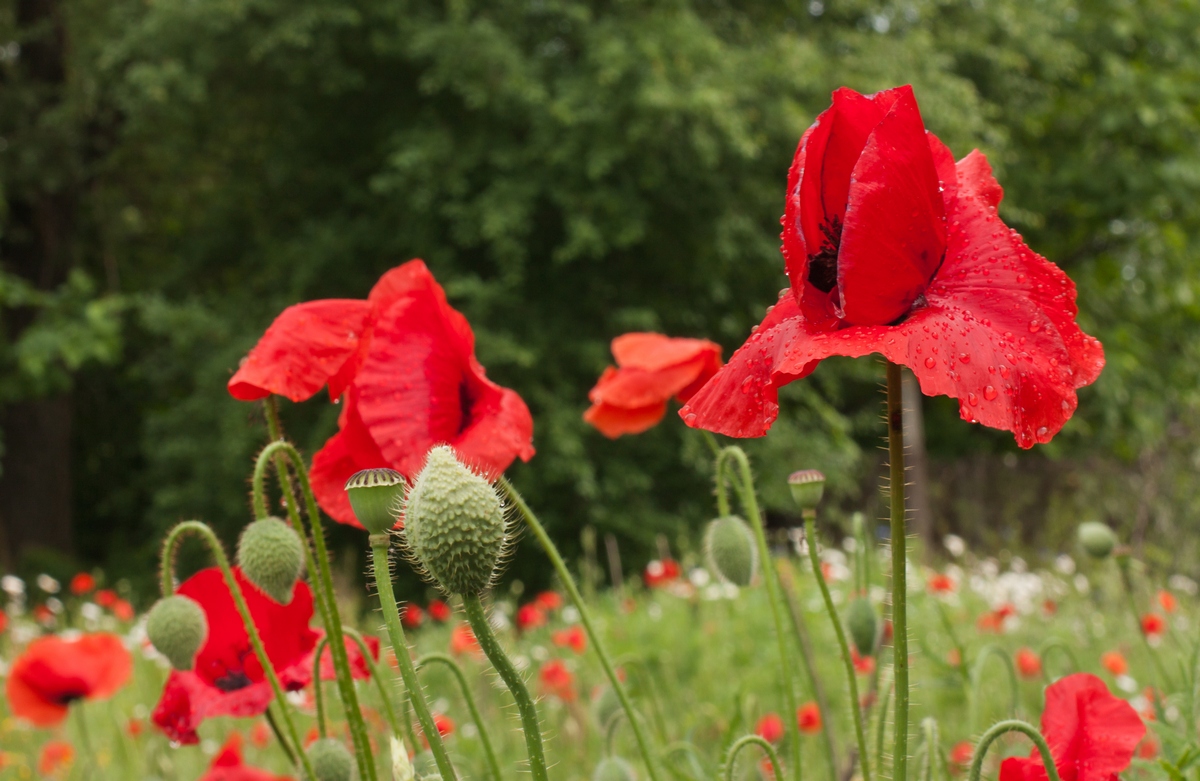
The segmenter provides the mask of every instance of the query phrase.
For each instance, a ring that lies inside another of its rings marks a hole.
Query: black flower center
[[[52,699],[57,705],[66,706],[77,700],[84,698],[87,693],[86,689],[81,686],[79,689],[69,688],[56,693]]]
[[[808,281],[819,290],[827,294],[837,285],[837,259],[842,229],[842,221],[836,216],[832,216],[821,225],[821,231],[824,237],[819,251],[808,256]]]
[[[475,399],[475,395],[468,381],[464,378],[459,387],[460,420],[456,436],[461,435],[473,421],[472,416],[472,410]]]
[[[216,678],[213,682],[216,687],[223,692],[233,692],[244,688],[250,685],[251,681],[243,670],[228,670],[224,676]]]

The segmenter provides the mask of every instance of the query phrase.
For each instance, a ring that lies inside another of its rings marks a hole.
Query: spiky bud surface
[[[360,471],[351,476],[345,485],[345,489],[354,513],[359,522],[372,534],[383,534],[394,527],[402,510],[404,490],[406,486],[404,478],[399,472],[385,468],[377,468]]]
[[[753,581],[757,568],[757,550],[752,531],[743,519],[736,516],[725,516],[714,520],[709,524],[704,537],[704,548],[707,562],[709,566],[719,578],[739,586],[747,586]]]
[[[274,601],[285,605],[291,602],[295,584],[302,571],[304,558],[303,543],[296,531],[281,519],[270,517],[252,522],[244,530],[239,540],[237,554],[238,565],[248,579]]]
[[[1080,524],[1078,528],[1078,538],[1082,548],[1091,556],[1098,559],[1103,559],[1111,555],[1116,544],[1117,540],[1115,535],[1111,528],[1101,522],[1089,521]]]
[[[874,653],[879,627],[878,617],[868,598],[860,597],[851,601],[846,614],[846,624],[853,643],[859,654],[863,656],[869,656]]]
[[[430,451],[426,463],[406,497],[404,539],[409,552],[425,570],[428,576],[445,591],[452,594],[479,595],[490,585],[505,548],[507,530],[502,501],[491,484],[458,461],[452,448],[439,445]]]
[[[801,510],[814,510],[820,502],[823,496],[825,477],[823,473],[817,470],[801,470],[790,474],[788,482],[793,498]]]
[[[349,781],[353,776],[353,759],[348,749],[338,740],[331,738],[323,738],[316,741],[307,749],[306,753],[313,770],[314,781]]]
[[[187,671],[193,668],[196,655],[208,636],[208,623],[203,608],[195,601],[183,595],[173,595],[159,600],[148,613],[146,628],[148,638],[157,651],[164,655],[176,670]]]
[[[620,757],[610,756],[602,759],[593,772],[591,781],[636,781],[637,775],[630,763]]]

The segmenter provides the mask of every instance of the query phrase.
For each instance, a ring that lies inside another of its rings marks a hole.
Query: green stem
[[[623,712],[617,711],[611,714],[606,725],[604,726],[605,736],[604,746],[605,756],[612,756],[616,732],[617,728],[622,721],[626,720]]]
[[[910,697],[907,622],[905,472],[904,459],[901,366],[888,361],[886,370],[887,384],[887,413],[889,456],[890,541],[892,556],[892,572],[893,662],[896,692],[894,728],[893,776],[896,781],[906,781],[909,702]]]
[[[982,683],[984,669],[989,658],[994,656],[1001,661],[1008,678],[1010,694],[1010,713],[1014,715],[1019,704],[1019,684],[1014,666],[1010,656],[1004,649],[994,644],[989,644],[980,651],[972,668],[970,676],[971,682],[968,724],[974,729],[979,717],[980,690]]]
[[[434,662],[446,665],[450,669],[458,684],[463,697],[479,734],[494,781],[501,781],[501,770],[484,721],[480,713],[466,677],[458,663],[449,655],[442,653],[427,653],[416,660],[415,667],[418,671],[427,665]]]
[[[457,774],[449,759],[418,680],[400,621],[391,579],[389,554],[390,536],[386,533],[369,535],[371,549],[373,577],[389,637],[408,695],[426,738],[443,781],[457,781]]]
[[[885,778],[884,763],[884,753],[887,719],[887,710],[893,688],[892,673],[889,671],[880,688],[880,704],[876,732],[875,759],[875,769],[879,778]]]
[[[643,729],[626,691],[594,626],[587,606],[555,545],[536,516],[508,479],[502,476],[499,480],[499,485],[517,509],[551,561],[553,567],[580,615],[580,619],[589,638],[591,645],[600,661],[605,673],[625,712],[651,781],[658,781],[657,768]]]
[[[1129,554],[1116,557],[1123,587],[1126,594],[1130,612],[1138,633],[1153,663],[1160,678],[1160,682],[1164,689],[1169,691],[1175,688],[1169,675],[1159,655],[1142,627],[1141,616],[1138,609],[1130,568],[1130,559]]]
[[[966,652],[965,648],[959,639],[943,603],[933,596],[941,622],[959,656],[959,662],[957,669],[965,687],[969,687],[970,677],[967,671]]]
[[[376,683],[390,728],[395,735],[400,736],[400,725],[388,689],[380,677],[378,666],[364,637],[355,629],[343,627],[344,634],[356,642],[370,676]],[[323,635],[315,649],[312,678],[314,683],[314,695],[319,734],[322,738],[326,736],[326,731],[320,670],[323,653],[329,642],[329,635]]]
[[[272,663],[266,652],[257,628],[222,546],[210,527],[200,521],[186,521],[176,525],[169,533],[164,544],[162,564],[163,571],[164,597],[174,594],[173,566],[175,550],[184,535],[190,532],[198,535],[204,540],[223,575],[226,584],[240,616],[258,662],[268,680],[280,708],[292,745],[298,748],[303,745],[298,732],[287,708],[285,693]],[[315,777],[307,756],[303,751],[299,751],[299,759],[304,771],[309,778]]]
[[[939,732],[936,720],[930,717],[922,720],[922,728],[924,733],[925,753],[925,759],[921,775],[922,781],[935,781],[935,761],[940,760]]]
[[[312,677],[314,694],[315,712],[319,737],[324,739],[327,734],[322,681],[320,675],[320,663],[321,657],[328,644],[328,634],[321,637],[314,651]]]
[[[740,738],[731,745],[726,754],[724,772],[724,781],[733,781],[736,758],[743,749],[751,745],[757,745],[764,751],[773,768],[774,773],[773,777],[777,779],[782,778],[782,773],[778,758],[774,748],[768,741],[757,735],[747,735]]]
[[[265,713],[266,720],[279,745],[287,756],[291,764],[295,766],[297,761],[294,751],[286,739],[270,706]]]
[[[1067,657],[1069,664],[1071,673],[1078,671],[1080,666],[1077,658],[1073,651],[1064,641],[1054,638],[1050,638],[1039,647],[1039,654],[1043,661],[1043,665],[1044,673],[1049,681],[1048,659],[1050,652],[1057,650]]]
[[[1012,731],[1021,732],[1031,739],[1041,756],[1049,781],[1061,781],[1052,755],[1044,738],[1038,730],[1026,722],[1018,720],[1006,720],[993,725],[981,738],[975,749],[967,781],[980,781],[984,756],[993,742],[1002,734]]]
[[[870,765],[855,672],[843,626],[823,574],[817,548],[818,544],[815,527],[815,510],[807,509],[804,512],[805,537],[813,570],[829,615],[833,624],[845,669],[851,701],[851,707],[858,746],[863,780],[871,781]]]

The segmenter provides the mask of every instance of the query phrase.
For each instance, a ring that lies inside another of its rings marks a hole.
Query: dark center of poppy
[[[67,706],[77,700],[84,698],[87,693],[86,689],[81,686],[80,688],[68,688],[56,693],[51,699],[55,704],[62,706]]]
[[[473,422],[472,417],[472,410],[475,399],[475,393],[468,382],[465,378],[460,382],[459,389],[460,419],[456,435],[460,435]]]
[[[217,688],[223,692],[233,692],[244,688],[250,685],[251,681],[243,670],[229,670],[223,675],[214,679],[213,683]]]
[[[837,259],[842,229],[842,222],[836,215],[823,222],[820,229],[824,237],[819,251],[808,256],[808,281],[819,290],[827,294],[837,285]]]

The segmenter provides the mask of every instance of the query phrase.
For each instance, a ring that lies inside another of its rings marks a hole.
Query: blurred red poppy
[[[968,766],[973,758],[974,748],[972,744],[968,741],[961,741],[952,748],[950,754],[950,761],[955,764],[964,767]]]
[[[552,636],[552,640],[554,644],[562,647],[568,647],[579,654],[583,654],[587,646],[587,636],[582,627],[577,624],[566,629],[554,632]]]
[[[1098,677],[1085,673],[1077,673],[1058,680],[1046,689],[1041,728],[1062,781],[1110,781],[1130,764],[1135,748],[1146,733],[1145,725],[1126,701],[1113,696]],[[1039,753],[1035,748],[1029,758],[1012,757],[1002,761],[999,781],[1045,781],[1048,776]]]
[[[455,722],[449,717],[440,713],[435,712],[432,714],[435,727],[443,738],[453,734],[456,728]],[[423,733],[421,738],[427,750],[429,745],[427,739]]]
[[[412,260],[384,274],[365,300],[332,299],[307,302],[289,307],[277,317],[228,383],[229,394],[240,400],[257,400],[275,393],[297,402],[310,398],[327,384],[332,401],[344,400],[338,431],[314,457],[309,477],[321,507],[337,521],[359,527],[343,488],[349,476],[363,469],[388,466],[411,478],[419,471],[430,448],[443,442],[452,446],[462,460],[494,479],[518,457],[527,462],[533,455],[532,417],[519,395],[488,380],[474,353],[474,335],[465,317],[448,305],[444,291],[421,260]]]
[[[1003,224],[996,211],[1003,194],[983,154],[975,150],[956,164],[949,149],[925,129],[911,87],[905,86],[865,96],[844,87],[834,92],[832,106],[803,134],[789,174],[782,239],[790,286],[727,365],[690,399],[680,413],[688,425],[737,437],[764,436],[778,414],[777,389],[812,372],[826,357],[879,354],[914,371],[924,394],[956,397],[962,419],[1013,432],[1021,448],[1052,439],[1077,407],[1076,389],[1094,382],[1104,364],[1102,345],[1077,327],[1076,288],[1064,272],[1028,248],[1019,235]]]
[[[66,718],[70,703],[83,699],[103,699],[112,696],[129,680],[132,670],[132,657],[117,636],[107,633],[95,633],[68,640],[52,635],[36,638],[13,662],[6,685],[6,694],[12,713],[40,727],[51,726],[62,722]]]
[[[809,702],[800,706],[797,710],[797,721],[800,732],[804,734],[814,734],[822,730],[823,723],[820,708],[816,702]]]
[[[539,675],[543,694],[554,696],[566,702],[570,702],[575,699],[574,678],[563,661],[556,659],[551,659],[542,665]]]
[[[927,580],[927,588],[930,593],[937,594],[953,593],[955,590],[955,582],[951,577],[945,574],[936,573]]]
[[[855,670],[859,675],[869,675],[874,672],[876,666],[875,657],[868,655],[860,655],[856,648],[852,647],[850,648],[852,664]]]
[[[1020,675],[1025,678],[1035,678],[1041,676],[1042,672],[1042,664],[1039,656],[1034,652],[1027,648],[1020,648],[1015,657],[1015,661],[1017,669]]]
[[[1153,760],[1159,754],[1159,746],[1157,740],[1149,732],[1137,747],[1137,755],[1140,759],[1147,760]]]
[[[1128,670],[1128,664],[1125,657],[1118,651],[1110,651],[1101,655],[1101,665],[1114,676],[1121,676],[1126,674]]]
[[[69,589],[71,593],[77,596],[81,596],[90,592],[95,588],[95,579],[91,574],[84,572],[79,572],[71,580],[69,584]]]
[[[555,611],[562,607],[563,603],[563,597],[556,591],[547,590],[538,593],[532,601],[547,612]]]
[[[50,777],[62,772],[66,772],[74,762],[75,752],[71,744],[61,740],[50,740],[44,744],[39,754],[38,767],[39,774],[44,777]]]
[[[1147,636],[1152,638],[1160,636],[1166,631],[1166,623],[1162,616],[1152,613],[1147,613],[1141,617],[1141,626],[1143,633]]]
[[[291,777],[275,775],[266,771],[244,765],[242,753],[242,736],[237,732],[232,732],[211,763],[207,772],[201,777],[199,781],[292,781]]]
[[[1168,613],[1174,613],[1178,606],[1177,600],[1173,594],[1165,589],[1157,591],[1157,601],[1164,611]]]
[[[136,614],[132,604],[123,599],[118,599],[111,605],[111,611],[116,618],[123,622],[130,622],[135,618]]]
[[[0,610],[0,633],[2,633],[6,630],[8,623],[8,618],[6,613],[2,610]]]
[[[346,636],[344,641],[352,676],[356,680],[368,680],[370,676],[370,669],[359,645],[353,638]],[[320,664],[320,674],[321,680],[336,680],[336,672],[332,659],[332,652],[327,646],[323,649]],[[373,660],[378,660],[380,651],[380,640],[376,637],[364,634],[363,639],[367,646]],[[311,668],[312,654],[309,654],[307,663]]]
[[[665,415],[668,400],[673,397],[684,403],[717,372],[721,365],[721,349],[719,345],[704,339],[674,338],[655,333],[627,333],[612,340],[611,347],[617,366],[608,366],[588,395],[592,405],[584,414],[584,419],[609,438],[642,432],[656,425]]]
[[[404,605],[401,617],[403,625],[407,628],[411,629],[415,629],[421,626],[423,619],[423,612],[417,604],[413,603],[408,603]]]
[[[427,605],[427,611],[432,619],[440,623],[448,621],[451,618],[452,612],[449,606],[443,601],[439,599],[434,599]]]
[[[525,631],[541,627],[547,623],[547,617],[545,611],[535,602],[531,602],[523,605],[518,609],[516,616],[516,624],[520,630]]]
[[[654,588],[664,586],[678,579],[681,575],[681,569],[678,563],[672,559],[653,560],[648,563],[643,574],[643,578],[647,587]]]
[[[172,740],[185,744],[198,743],[196,729],[206,718],[218,716],[250,717],[264,714],[274,695],[258,661],[220,570],[214,567],[199,571],[183,583],[177,592],[198,602],[205,612],[209,629],[208,637],[198,653],[193,671],[171,671],[151,720]],[[313,613],[313,599],[305,581],[297,581],[290,604],[281,605],[261,592],[235,567],[234,572],[267,653],[284,687],[290,691],[300,690],[312,680],[312,654],[319,634],[309,626]]]
[[[102,589],[97,591],[94,597],[94,601],[100,606],[106,608],[110,608],[120,599],[116,592],[110,589]]]
[[[469,654],[478,657],[484,654],[470,626],[465,623],[460,623],[452,629],[450,640],[450,650],[455,655]]]
[[[784,726],[782,718],[777,714],[773,713],[769,713],[760,718],[755,728],[755,733],[770,743],[775,743],[781,740],[784,735]]]
[[[271,732],[269,727],[264,721],[259,721],[250,729],[250,741],[255,747],[260,749],[264,748],[269,744],[271,737]]]

